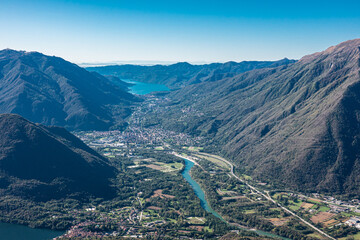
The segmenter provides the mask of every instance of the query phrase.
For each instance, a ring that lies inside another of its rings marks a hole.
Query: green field
[[[156,147],[155,146],[155,150],[164,150],[164,147],[160,146]]]
[[[240,175],[246,180],[252,180],[252,177],[244,174]]]
[[[360,232],[355,235],[352,235],[352,237],[356,240],[360,240]],[[340,238],[339,240],[345,240],[349,239],[350,235],[344,238]]]
[[[182,148],[190,151],[198,152],[204,149],[202,148],[204,147],[198,147],[193,146],[189,147],[184,147]]]
[[[181,163],[169,163],[157,162],[153,162],[151,166],[155,166],[155,167],[156,168],[152,167],[151,168],[164,172],[170,172],[179,171],[183,168],[183,164]],[[149,167],[150,167],[150,165],[145,165]]]
[[[303,202],[301,201],[296,202],[289,200],[289,204],[290,204],[289,208],[294,211],[295,211],[299,210]]]
[[[320,206],[319,211],[324,212],[326,212],[330,210],[330,208],[325,206]]]
[[[181,163],[169,163],[171,164],[167,164],[163,165],[166,166],[169,170],[167,171],[178,171],[182,169],[183,168],[183,164]]]
[[[223,159],[221,157],[214,155],[203,153],[199,153],[197,154],[193,154],[197,157],[205,159],[215,164],[221,168],[226,170],[230,170],[230,166],[225,162],[219,159]]]

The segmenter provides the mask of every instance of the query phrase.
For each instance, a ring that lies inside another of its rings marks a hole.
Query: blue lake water
[[[190,173],[191,168],[194,166],[194,163],[186,159],[184,159],[185,163],[185,167],[181,173],[182,175],[185,179],[190,184],[194,191],[196,195],[200,200],[201,205],[207,212],[212,213],[212,214],[220,219],[225,222],[225,220],[215,211],[214,211],[208,203],[206,199],[204,191],[203,191],[198,183],[191,178]],[[262,236],[266,236],[278,238],[284,240],[290,240],[290,239],[278,236],[271,233],[266,232],[258,230],[255,230],[256,233]],[[248,229],[243,229],[246,230]]]
[[[130,93],[141,95],[143,95],[148,94],[152,92],[163,91],[169,91],[170,89],[164,85],[158,84],[147,83],[139,82],[131,80],[122,79],[122,81],[133,84],[133,86],[129,87],[130,91]]]
[[[58,231],[54,231],[46,229],[35,229],[25,226],[16,224],[0,223],[0,239],[9,240],[49,240],[59,236],[63,234],[65,232]]]

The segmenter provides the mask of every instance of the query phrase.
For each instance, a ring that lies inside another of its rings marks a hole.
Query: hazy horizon
[[[324,50],[328,47],[350,39],[359,38],[360,15],[357,10],[360,5],[359,1],[312,1],[304,0],[301,4],[284,1],[238,1],[228,0],[222,1],[186,0],[181,2],[157,0],[151,2],[143,0],[132,1],[96,0],[85,1],[81,0],[34,0],[30,1],[20,0],[2,3],[0,10],[0,26],[5,34],[0,41],[0,49],[9,48],[17,50],[36,51],[49,55],[55,55],[78,64],[125,62],[153,64],[162,62],[171,63],[179,62],[204,63],[236,61],[250,61],[277,60],[285,58],[299,59],[305,55]]]

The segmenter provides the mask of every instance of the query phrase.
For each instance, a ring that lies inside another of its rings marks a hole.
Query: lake
[[[49,240],[59,236],[63,234],[65,232],[60,231],[56,231],[45,229],[35,229],[25,226],[16,224],[0,223],[0,239],[13,240]]]
[[[132,80],[121,79],[122,81],[133,84],[133,85],[129,87],[130,91],[130,93],[141,95],[143,95],[148,94],[152,92],[163,91],[169,91],[170,89],[164,85],[160,84],[147,83],[134,81]]]

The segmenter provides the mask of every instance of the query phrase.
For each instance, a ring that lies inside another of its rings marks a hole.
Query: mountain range
[[[16,113],[34,122],[50,125],[54,125],[63,126],[71,130],[87,130],[92,129],[105,130],[112,126],[117,125],[121,127],[125,124],[124,119],[131,114],[131,105],[140,100],[133,95],[127,92],[126,87],[121,87],[120,84],[114,85],[107,78],[95,73],[91,73],[80,67],[74,64],[57,57],[47,56],[37,52],[32,52],[16,51],[7,49],[0,51],[0,113]]]
[[[168,129],[208,137],[210,146],[218,146],[225,155],[233,160],[241,171],[262,181],[275,183],[280,186],[303,191],[316,191],[336,193],[345,193],[360,196],[360,39],[354,39],[329,48],[327,50],[303,57],[299,61],[273,68],[266,68],[250,71],[231,77],[226,77],[221,80],[190,85],[166,95],[171,100],[147,118],[147,124],[151,125],[158,124]]]
[[[290,60],[286,58],[278,61],[250,61],[236,62],[216,63],[201,65],[193,65],[186,62],[182,62],[170,65],[157,65],[151,66],[129,65],[120,65],[96,67],[88,67],[87,70],[97,72],[103,75],[110,75],[115,76],[121,79],[130,79],[134,81],[167,85],[166,86],[171,89],[178,89],[188,85],[204,82],[211,82],[220,80],[226,77],[231,77],[241,73],[255,69],[275,67],[288,64],[295,62],[295,60]]]
[[[168,66],[112,66],[87,69],[95,72],[90,72],[60,58],[47,56],[34,52],[23,52],[8,50],[0,51],[0,113],[18,113],[31,121],[51,125],[60,125],[72,130],[102,130],[126,125],[125,120],[131,113],[131,106],[142,100],[127,92],[129,85],[119,79],[126,78],[139,81],[164,84],[172,88],[181,88],[167,94],[165,103],[156,106],[155,111],[146,115],[142,122],[146,126],[157,125],[167,129],[205,137],[210,148],[218,149],[235,163],[238,171],[248,174],[261,181],[269,182],[277,186],[303,191],[316,191],[340,194],[360,195],[360,39],[355,39],[304,57],[297,61],[285,59],[275,62],[249,62],[201,65],[193,65],[186,63],[180,63]],[[17,116],[19,124],[15,127],[3,124],[5,134],[11,137],[14,131],[20,139],[23,131],[26,139],[33,139],[32,134],[60,139],[85,149],[85,145],[77,141],[71,142],[68,138],[70,134],[61,128],[37,126]],[[6,140],[3,149],[4,153],[5,173],[23,179],[33,179],[11,165],[10,156],[19,154],[26,160],[26,155],[22,156],[22,147],[33,144],[15,145],[9,148],[6,143],[17,143],[10,138]],[[44,170],[48,177],[42,176],[36,181],[53,181],[49,175],[61,177],[55,172]],[[105,161],[92,150],[87,149],[97,159],[94,163]],[[70,159],[80,157],[67,149]],[[17,126],[31,126],[16,132]],[[59,171],[63,177],[68,173]],[[31,150],[42,152],[40,148]],[[12,149],[11,155],[6,151]],[[54,141],[54,152],[57,147]],[[15,165],[22,166],[20,162]]]

